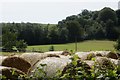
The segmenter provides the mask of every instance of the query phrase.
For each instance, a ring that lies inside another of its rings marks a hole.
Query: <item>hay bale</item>
[[[89,52],[78,52],[74,54],[77,54],[80,59],[82,60],[86,60],[87,59],[87,55],[91,53]]]
[[[0,56],[0,65],[1,65],[3,60],[8,57],[6,56]]]
[[[60,58],[60,56],[55,54],[48,54],[47,57],[56,57]]]
[[[46,54],[53,54],[60,55],[64,52],[62,51],[50,51],[48,52],[43,52]]]
[[[37,62],[47,57],[47,54],[43,53],[25,53],[20,56],[20,57],[24,59],[30,63],[32,67],[36,62]]]
[[[110,59],[112,63],[114,63],[117,67],[117,73],[120,74],[120,60],[112,59]]]
[[[96,57],[96,61],[100,66],[109,68],[113,69],[114,67],[114,65],[109,58],[105,57]]]
[[[25,75],[22,71],[18,70],[15,68],[8,67],[0,66],[0,75],[5,76],[6,79],[2,79],[5,80],[17,80],[20,75]],[[14,70],[14,75],[13,73]]]
[[[47,65],[43,67],[43,69],[46,73],[46,76],[49,77],[54,77],[59,69],[61,72],[65,67],[66,65],[67,67],[67,63],[68,64],[72,61],[70,59],[62,58],[52,57],[48,57],[40,61],[35,65],[31,71],[30,75],[35,75],[36,73],[40,74],[38,70],[37,69],[37,68],[41,68],[41,65],[39,64],[45,64]],[[32,72],[33,72],[33,73],[32,74]]]
[[[97,56],[93,53],[89,53],[87,56],[87,59],[85,60],[90,60],[95,57]]]
[[[97,56],[101,56],[102,58],[102,54],[98,53],[94,54]]]
[[[96,56],[97,54],[101,56],[102,54],[103,57],[107,57],[105,56],[111,51],[91,51],[92,54],[93,52]]]
[[[109,52],[106,56],[106,57],[114,59],[118,59],[118,54],[114,52]]]
[[[118,66],[120,66],[120,60],[112,59],[109,60],[114,64]]]
[[[94,61],[86,60],[84,61],[82,62],[84,62],[90,66],[91,69],[94,64]]]
[[[18,57],[13,57],[15,56],[11,57],[7,57],[7,58],[3,60],[2,65],[3,66],[9,67],[16,68],[24,72],[25,73],[27,73],[30,67],[31,67],[30,63],[26,61],[22,58]]]
[[[70,54],[66,49],[65,51],[63,51],[61,55],[62,55],[66,56]]]
[[[60,55],[59,54],[60,58],[70,59],[74,56],[67,55],[69,56]]]
[[[68,73],[69,70],[70,74],[75,73],[76,73],[75,70],[76,72],[76,68],[80,68],[80,67],[84,69],[85,71],[85,72],[89,74],[90,72],[91,67],[85,62],[78,59],[77,62],[76,66],[74,66],[74,64],[72,62],[65,67],[62,72],[62,76],[67,73]],[[71,69],[72,66],[73,69]],[[82,70],[82,69],[81,68],[81,70]]]

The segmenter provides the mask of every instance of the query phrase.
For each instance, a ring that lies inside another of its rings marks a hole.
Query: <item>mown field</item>
[[[77,51],[89,51],[104,50],[112,50],[110,51],[116,50],[114,48],[115,42],[114,41],[102,40],[87,40],[89,41],[78,42],[77,45]],[[70,43],[66,44],[58,44],[44,45],[40,45],[28,46],[27,50],[39,50],[45,52],[45,51],[49,51],[50,46],[54,46],[54,49],[58,51],[67,49],[68,50],[75,50],[75,43]]]
[[[103,40],[87,40],[89,41],[78,42],[77,45],[77,52],[82,51],[102,51],[107,50],[114,51],[115,50],[114,45],[117,43],[113,41]],[[40,45],[28,46],[27,49],[29,51],[40,51],[44,52],[49,51],[50,46],[54,46],[54,50],[57,51],[62,51],[67,49],[68,51],[72,50],[75,51],[75,43],[69,43],[65,44],[56,44],[44,45]],[[18,54],[17,52],[13,52],[15,53],[11,52],[13,53],[9,52],[0,52],[0,55],[7,55]],[[18,53],[21,54],[23,53]]]

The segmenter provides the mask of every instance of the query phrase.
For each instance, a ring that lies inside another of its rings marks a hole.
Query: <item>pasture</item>
[[[97,51],[103,50],[101,51],[105,50],[109,50],[111,51],[116,50],[114,48],[115,42],[114,41],[102,40],[87,40],[89,41],[78,42],[77,45],[77,51],[94,51],[99,50]],[[28,46],[27,50],[36,50],[43,51],[44,52],[49,51],[50,46],[54,46],[55,51],[61,51],[62,49],[62,51],[66,49],[69,50],[74,50],[75,52],[75,43],[68,43],[66,44],[56,44],[44,45],[40,45]]]

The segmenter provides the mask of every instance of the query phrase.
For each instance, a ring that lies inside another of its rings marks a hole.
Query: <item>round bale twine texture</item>
[[[56,54],[48,54],[47,57],[56,57],[60,58],[60,56]]]
[[[10,67],[19,69],[20,70],[24,72],[25,73],[27,73],[30,67],[31,67],[30,63],[23,59],[24,58],[16,57],[9,57],[5,59],[4,59],[2,63],[2,66]]]
[[[47,57],[47,54],[43,53],[23,53],[20,57],[24,59],[30,63],[32,67],[36,62],[37,62]]]
[[[33,68],[31,72],[34,72],[29,74],[32,75],[36,75],[34,74],[39,73],[40,74],[38,70],[37,69],[37,68],[41,68],[41,65],[39,64],[46,64],[46,66],[43,66],[43,71],[45,71],[46,75],[46,77],[50,77],[51,78],[55,76],[58,70],[59,72],[59,70],[62,71],[65,67],[66,65],[67,67],[67,63],[68,65],[71,61],[71,60],[67,58],[62,58],[52,57],[48,57],[38,62]]]
[[[89,54],[91,53],[89,52],[78,52],[74,54],[78,55],[78,57],[82,60],[87,60],[88,53]]]
[[[0,56],[0,65],[1,65],[3,60],[8,57],[6,56]]]
[[[112,60],[106,57],[96,57],[96,62],[103,67],[108,67],[106,68],[114,69],[114,65],[116,65],[111,61]]]
[[[63,51],[61,55],[65,55],[64,56],[70,55],[70,52],[69,52],[65,50],[66,51]]]
[[[97,53],[94,55],[99,56],[103,57],[102,56],[102,54],[101,53]]]
[[[107,54],[107,58],[118,59],[118,54],[114,52],[110,52]]]

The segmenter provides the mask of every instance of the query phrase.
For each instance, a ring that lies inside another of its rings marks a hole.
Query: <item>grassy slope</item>
[[[91,40],[93,41],[89,41],[79,42],[78,45],[78,51],[87,51],[94,50],[92,51],[99,50],[114,50],[114,46],[115,42],[111,41],[103,40],[104,41],[98,40]],[[56,51],[57,50],[65,50],[66,49],[71,50],[75,50],[75,44],[73,43],[69,43],[67,44],[55,44],[53,45]],[[50,46],[52,45],[36,45],[34,46],[28,46],[27,50],[28,49],[29,50],[33,50],[33,47],[35,51],[36,50],[48,51]]]

